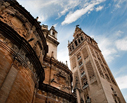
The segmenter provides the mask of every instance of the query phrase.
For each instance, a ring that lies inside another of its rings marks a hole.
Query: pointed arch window
[[[75,44],[77,47],[78,44],[76,40],[75,39]]]

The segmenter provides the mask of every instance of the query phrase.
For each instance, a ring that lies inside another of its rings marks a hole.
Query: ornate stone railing
[[[46,60],[49,64],[51,61],[51,63],[60,69],[61,69],[67,73],[72,74],[71,70],[69,70],[68,66],[61,62],[52,57],[46,56],[44,59],[45,62]]]

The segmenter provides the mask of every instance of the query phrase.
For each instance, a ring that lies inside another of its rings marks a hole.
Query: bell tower
[[[73,84],[74,94],[76,95],[78,103],[125,103],[125,101],[121,92],[110,70],[100,50],[96,41],[92,38],[86,34],[77,26],[76,25],[75,31],[73,36],[74,38],[72,42],[68,44],[69,54],[71,69],[71,70],[73,74]]]
[[[56,31],[54,26],[52,26],[50,30],[48,30],[48,26],[46,25],[42,25],[42,30],[46,38],[47,43],[48,47],[48,51],[47,55],[50,57],[55,57],[53,58],[57,59],[57,47],[59,44],[59,42],[57,40],[57,31]]]

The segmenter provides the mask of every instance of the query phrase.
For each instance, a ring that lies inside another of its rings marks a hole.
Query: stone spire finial
[[[66,62],[66,66],[68,66],[67,60]]]
[[[69,39],[68,41],[68,45],[70,43]]]
[[[76,25],[77,28],[79,25]]]
[[[36,19],[38,22],[39,17],[37,15]]]

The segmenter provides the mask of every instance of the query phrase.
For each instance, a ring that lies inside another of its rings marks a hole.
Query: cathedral
[[[125,103],[124,98],[115,80],[100,50],[96,41],[92,38],[86,34],[76,25],[75,31],[73,35],[74,38],[72,42],[68,43],[68,47],[71,69],[69,69],[67,65],[57,60],[57,46],[60,44],[57,40],[57,35],[58,33],[53,25],[49,30],[47,25],[40,25],[40,22],[36,19],[23,7],[15,0],[0,0],[0,103]]]

